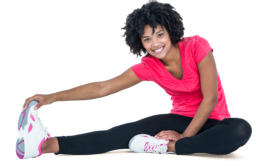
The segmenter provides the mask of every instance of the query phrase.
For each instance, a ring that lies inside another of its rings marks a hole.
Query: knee
[[[235,136],[235,140],[237,140],[237,143],[240,145],[238,146],[243,146],[249,139],[252,133],[252,129],[251,126],[246,120],[238,118],[234,118],[232,119],[233,121],[232,131],[234,136]]]

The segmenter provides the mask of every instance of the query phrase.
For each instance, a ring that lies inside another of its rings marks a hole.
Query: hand
[[[173,130],[164,130],[155,135],[155,138],[160,139],[166,139],[170,141],[177,141],[182,138],[184,138],[183,134],[181,134]]]
[[[23,110],[25,110],[28,106],[31,101],[35,100],[39,103],[33,108],[36,110],[40,108],[40,107],[44,105],[53,103],[55,101],[53,96],[51,95],[47,95],[37,94],[33,96],[26,99],[24,104],[23,106]]]

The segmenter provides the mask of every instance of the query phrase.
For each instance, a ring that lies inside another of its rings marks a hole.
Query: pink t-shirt
[[[180,80],[171,75],[171,74],[162,63],[159,59],[148,54],[141,59],[141,63],[133,65],[131,68],[134,72],[141,80],[146,81],[153,81],[163,88],[171,97],[173,108],[171,109],[171,113],[190,117],[194,116],[203,98],[201,90],[200,79],[197,66],[209,51],[213,51],[209,44],[207,40],[197,35],[190,37],[184,37],[178,44],[180,50],[182,66],[183,70],[183,76],[182,80]],[[229,118],[230,116],[226,102],[224,91],[221,82],[220,78],[217,72],[218,92],[218,103],[211,113],[209,118],[221,120],[225,118]]]

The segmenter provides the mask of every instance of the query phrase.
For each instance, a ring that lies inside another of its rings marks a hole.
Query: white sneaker
[[[164,139],[156,139],[156,138],[146,134],[141,134],[134,136],[129,142],[129,148],[130,150],[138,153],[142,153],[147,152],[161,154],[167,154],[168,145],[169,141]]]
[[[37,114],[37,111],[33,109],[34,107],[37,103],[37,101],[32,101],[26,110],[21,112],[18,123],[19,136],[16,143],[16,153],[19,158],[22,159],[30,158],[39,156],[42,154],[41,149],[42,144],[47,140],[50,138],[50,134],[48,133],[46,129],[41,122]]]

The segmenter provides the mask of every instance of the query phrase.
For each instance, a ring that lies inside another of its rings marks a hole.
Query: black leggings
[[[78,135],[57,137],[59,144],[59,152],[55,154],[70,154],[74,155],[97,154],[119,149],[128,149],[128,141],[134,136],[141,133],[148,134],[153,136],[163,130],[174,130],[180,133],[184,131],[192,119],[193,118],[174,114],[162,114],[149,117],[133,122],[114,127],[108,130],[96,131]],[[209,153],[212,154],[229,154],[245,144],[250,137],[252,130],[248,122],[239,118],[228,118],[221,121],[213,119],[208,119],[207,121],[201,129],[195,136],[181,139],[175,142],[176,154]]]

